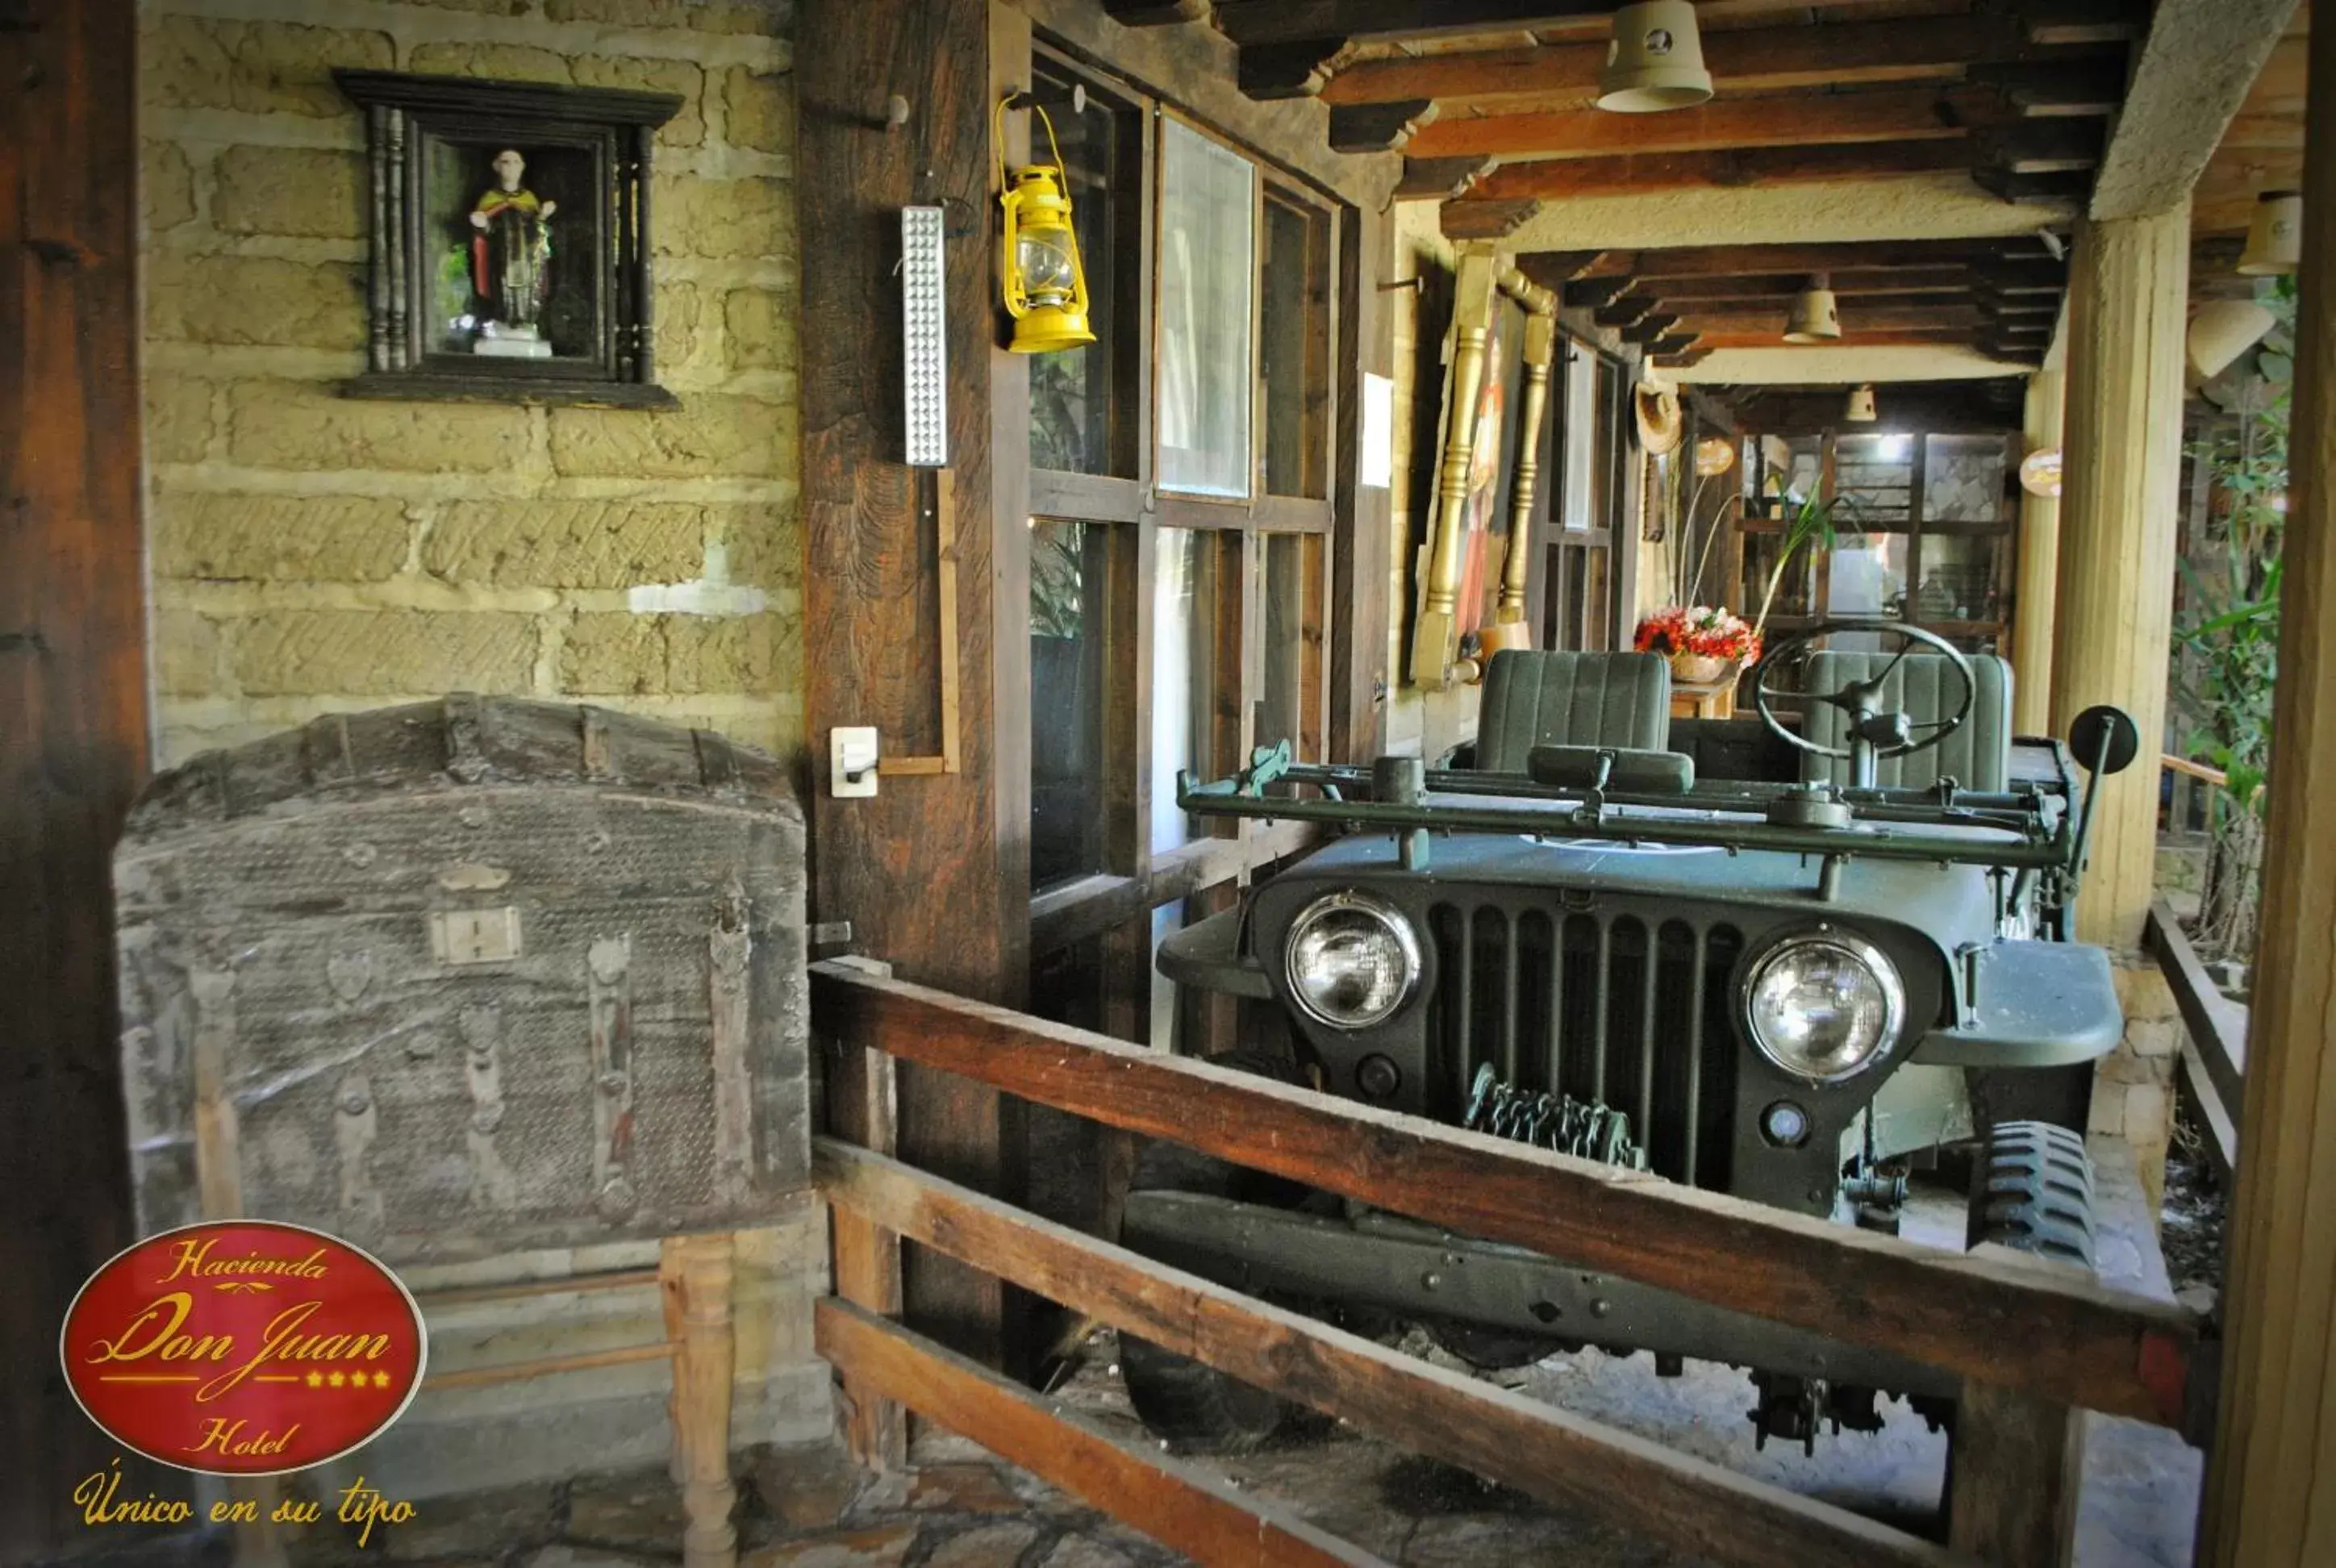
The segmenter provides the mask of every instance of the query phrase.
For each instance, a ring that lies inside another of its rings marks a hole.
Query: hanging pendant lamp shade
[[[1598,108],[1616,112],[1650,112],[1694,106],[1713,97],[1712,79],[1705,66],[1694,7],[1688,0],[1643,0],[1621,6],[1613,16],[1608,59],[1601,79]]]
[[[1783,340],[1796,344],[1814,344],[1836,340],[1843,336],[1836,299],[1826,275],[1815,275],[1793,301]]]
[[[2186,333],[2186,354],[2192,372],[2201,380],[2213,379],[2267,334],[2276,323],[2271,311],[2252,300],[2217,300],[2205,305],[2190,322]]]
[[[2244,249],[2236,268],[2241,275],[2262,276],[2293,274],[2301,261],[2302,204],[2301,194],[2293,190],[2266,190],[2258,197]]]
[[[1854,388],[1848,395],[1844,414],[1845,421],[1853,423],[1874,423],[1879,418],[1874,387],[1869,384]]]

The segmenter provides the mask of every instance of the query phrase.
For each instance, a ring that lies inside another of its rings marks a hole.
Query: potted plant
[[[1753,626],[1722,607],[1666,607],[1640,621],[1632,642],[1636,650],[1665,655],[1671,664],[1674,678],[1683,684],[1709,687],[1722,683],[1737,669],[1757,661],[1762,643]]]

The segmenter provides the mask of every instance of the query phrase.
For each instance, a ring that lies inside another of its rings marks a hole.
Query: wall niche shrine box
[[[655,380],[650,191],[654,134],[683,102],[674,94],[341,70],[336,81],[365,111],[369,155],[368,369],[341,385],[345,395],[667,407],[676,400]]]

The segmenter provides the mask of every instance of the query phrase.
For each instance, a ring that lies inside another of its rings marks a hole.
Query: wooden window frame
[[[1134,351],[1114,354],[1111,451],[1113,475],[1038,468],[1029,461],[1027,435],[1017,451],[1000,445],[998,463],[1022,462],[1029,516],[1132,530],[1126,591],[1133,614],[1119,610],[1116,573],[1105,658],[1106,735],[1133,741],[1105,765],[1104,870],[1034,892],[1030,904],[1032,956],[1120,930],[1166,903],[1199,909],[1316,842],[1312,824],[1239,820],[1167,852],[1152,851],[1149,826],[1155,794],[1174,781],[1153,777],[1150,753],[1159,536],[1167,528],[1236,534],[1238,594],[1218,595],[1216,681],[1231,671],[1239,687],[1218,736],[1218,752],[1245,758],[1265,696],[1264,591],[1269,541],[1287,535],[1319,537],[1319,546],[1303,550],[1306,647],[1299,661],[1305,685],[1301,725],[1326,756],[1335,730],[1332,644],[1351,628],[1336,591],[1339,490],[1354,421],[1342,402],[1340,367],[1355,356],[1352,262],[1358,217],[1353,206],[1226,132],[1037,32],[1032,34],[1032,67],[1076,80],[1141,128],[1120,145],[1141,157],[1141,170],[1120,183],[1138,200],[1123,205],[1115,248],[1123,260],[1104,286],[1114,288],[1116,330]],[[1243,158],[1253,169],[1250,495],[1244,500],[1170,492],[1158,484],[1158,368],[1162,124],[1169,119]],[[1263,322],[1270,208],[1276,203],[1307,215],[1309,312],[1319,326],[1308,340],[1301,488],[1319,494],[1285,495],[1270,492]]]
[[[1999,539],[1999,568],[2009,569],[2017,560],[2022,511],[2011,491],[2017,469],[2017,430],[1947,425],[1902,432],[1844,431],[1830,425],[1814,431],[1747,427],[1743,433],[1757,453],[1762,434],[1790,440],[1815,436],[1820,442],[1820,482],[1826,493],[1834,493],[1838,483],[1838,441],[1871,434],[1903,434],[1911,443],[1907,516],[1903,521],[1859,530],[1863,533],[1902,534],[1907,536],[1907,613],[1893,618],[1958,640],[1995,639],[2000,651],[2008,646],[2015,616],[2016,586],[2006,569],[1997,620],[1926,618],[1919,612],[1924,542],[1927,538],[1973,537]],[[1923,515],[1930,442],[1938,436],[2000,438],[2006,448],[2006,496],[2001,517],[1992,521],[1931,521]],[[1768,624],[1779,633],[1796,631],[1818,623],[1831,614],[1831,550],[1814,550],[1816,575],[1809,615],[1773,614]],[[1735,524],[1741,536],[1774,535],[1784,531],[1779,520],[1747,514]],[[1750,482],[1761,483],[1759,472]]]

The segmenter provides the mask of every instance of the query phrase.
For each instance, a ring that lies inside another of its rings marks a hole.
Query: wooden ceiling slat
[[[1922,175],[1968,168],[1974,157],[1971,142],[1960,134],[1932,140],[1734,149],[1698,152],[1626,154],[1619,157],[1542,159],[1501,164],[1471,192],[1477,197],[1500,200],[1550,200],[1671,189],[1721,188]]]
[[[1994,94],[1958,90],[1882,90],[1836,94],[1725,101],[1661,114],[1623,115],[1597,111],[1443,120],[1421,131],[1411,148],[1422,158],[1473,153],[1556,158],[1594,158],[1635,153],[1682,153],[1760,146],[1801,147],[1827,144],[1961,138],[1968,124],[1990,113]]]

